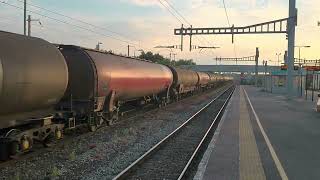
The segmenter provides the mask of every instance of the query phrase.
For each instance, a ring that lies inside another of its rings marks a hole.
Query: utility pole
[[[269,61],[265,60],[267,61],[263,61],[264,71],[264,86],[266,93],[267,91],[267,62]]]
[[[277,58],[278,62],[278,66],[280,66],[280,60],[279,55],[280,57],[281,53],[276,53]]]
[[[30,38],[31,34],[31,23],[32,21],[36,21],[39,22],[40,25],[42,25],[39,19],[31,19],[31,15],[28,15],[28,20],[27,18],[28,26],[28,35]]]
[[[284,56],[284,65],[288,65],[288,51],[285,51]]]
[[[258,68],[259,54],[259,49],[257,46],[256,48],[255,63],[256,63],[255,68],[255,85],[258,86]]]
[[[288,36],[288,59],[287,78],[287,89],[288,95],[289,97],[293,96],[293,83],[294,63],[294,57],[295,37],[295,30],[297,23],[297,17],[296,0],[289,0],[289,14],[287,34]]]
[[[176,58],[177,53],[173,53],[172,55],[175,57],[173,59],[175,62]]]
[[[127,46],[128,49],[127,52],[128,50],[127,54],[129,58],[130,56],[130,45]]]
[[[192,34],[190,34],[190,46],[189,49],[191,53],[192,50]],[[192,24],[190,27],[190,28],[192,32]]]
[[[30,38],[31,34],[31,15],[28,15],[28,20],[27,18],[28,26],[28,35]]]
[[[98,44],[96,46],[96,50],[100,51],[98,50],[100,50],[100,45],[104,44],[100,42],[98,42]]]
[[[26,37],[26,24],[27,20],[26,13],[26,4],[27,4],[26,0],[24,0],[24,34]]]
[[[183,51],[183,34],[181,34],[181,51]],[[181,29],[184,29],[184,25],[182,23]]]

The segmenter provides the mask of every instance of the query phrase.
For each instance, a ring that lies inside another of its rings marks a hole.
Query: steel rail
[[[214,102],[217,100],[228,91],[233,88],[235,87],[233,85],[231,86],[221,93],[207,104],[198,111],[193,115],[189,118],[188,118],[186,122],[185,122],[181,125],[159,142],[150,149],[136,160],[121,172],[116,176],[112,179],[114,180],[125,179],[126,176],[136,167],[149,157],[153,153],[159,148],[166,142],[176,134],[184,127],[191,122],[194,118],[196,116],[199,114]],[[223,108],[221,109],[216,117],[217,117],[223,112],[223,109],[226,104],[230,98],[234,90],[234,88],[224,104]],[[187,165],[189,168],[189,164],[190,166],[192,160],[190,161],[189,159],[190,163],[189,161]],[[183,173],[185,173],[187,169],[186,167],[183,171]],[[216,120],[218,118],[215,118],[215,119]],[[208,134],[207,132],[206,135]],[[193,157],[195,156],[194,154]]]
[[[181,173],[178,179],[179,180],[183,179],[186,173],[192,162],[195,158],[197,154],[198,154],[200,149],[204,144],[205,140],[207,139],[209,134],[212,130],[214,125],[215,125],[217,120],[220,118],[224,111],[224,110],[228,103],[232,95],[233,95],[234,89],[232,91],[223,105],[216,116],[215,117],[214,121],[213,121],[205,134],[200,142],[192,155],[187,164]],[[232,86],[231,88],[233,88]]]

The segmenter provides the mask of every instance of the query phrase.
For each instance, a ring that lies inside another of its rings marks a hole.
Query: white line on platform
[[[256,120],[262,134],[264,138],[269,150],[274,161],[278,171],[282,179],[283,180],[288,180],[288,178],[284,169],[273,147],[269,139],[262,126],[259,118],[255,110],[254,109],[249,97],[245,89],[245,88],[242,87],[245,93],[251,108]]]

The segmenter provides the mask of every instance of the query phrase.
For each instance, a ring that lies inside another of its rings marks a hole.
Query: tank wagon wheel
[[[44,140],[43,145],[46,147],[50,147],[54,146],[56,141],[61,140],[63,137],[63,131],[57,128],[55,131],[48,135],[48,137]]]
[[[162,99],[161,102],[162,107],[166,107],[167,106],[167,102],[166,99]]]
[[[176,101],[180,101],[181,99],[181,94],[177,94],[176,97]]]
[[[21,139],[20,140],[20,146],[19,150],[22,152],[26,152],[30,150],[31,149],[33,145],[33,141],[32,138],[28,137],[27,135],[23,135]]]
[[[158,108],[162,108],[166,106],[168,104],[164,101],[166,100],[161,100],[156,104],[158,104]]]
[[[17,155],[15,154],[26,152],[32,149],[33,143],[33,139],[27,135],[25,134],[23,135],[18,135],[22,132],[20,130],[16,129],[12,129],[5,135],[6,141],[7,150],[10,155]],[[20,136],[20,138],[18,137]]]
[[[95,132],[98,128],[102,126],[103,123],[105,118],[104,117],[103,115],[99,115],[95,113],[93,116],[92,114],[90,118],[89,116],[89,120],[88,125],[89,129],[91,132]]]
[[[168,104],[167,100],[164,100],[164,106],[167,106]]]
[[[55,131],[55,136],[56,140],[61,140],[63,137],[63,131],[57,128]]]
[[[107,121],[108,125],[109,126],[113,126],[111,125],[115,124],[115,122],[119,120],[119,109],[115,110],[114,112],[110,113],[109,118]]]

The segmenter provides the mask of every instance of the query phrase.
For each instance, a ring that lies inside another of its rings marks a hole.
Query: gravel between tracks
[[[196,116],[185,126],[177,133],[171,138],[163,144],[143,162],[138,166],[136,170],[131,173],[126,179],[133,179],[131,180],[140,179],[160,179],[158,180],[167,179],[177,179],[192,155],[194,151],[197,147],[218,113],[232,91],[231,89],[230,89],[218,99],[211,104],[209,106]]]
[[[190,97],[176,103],[171,104],[162,109],[155,109],[145,113],[140,113],[135,116],[122,121],[110,127],[104,127],[93,133],[89,133],[78,135],[72,135],[76,137],[66,137],[67,140],[59,142],[56,147],[47,149],[42,149],[43,152],[21,160],[14,160],[5,167],[0,168],[0,178],[3,179],[111,179],[143,154],[154,145],[179,126],[194,113],[200,109],[214,97],[218,94],[218,90],[211,91],[194,97]]]

